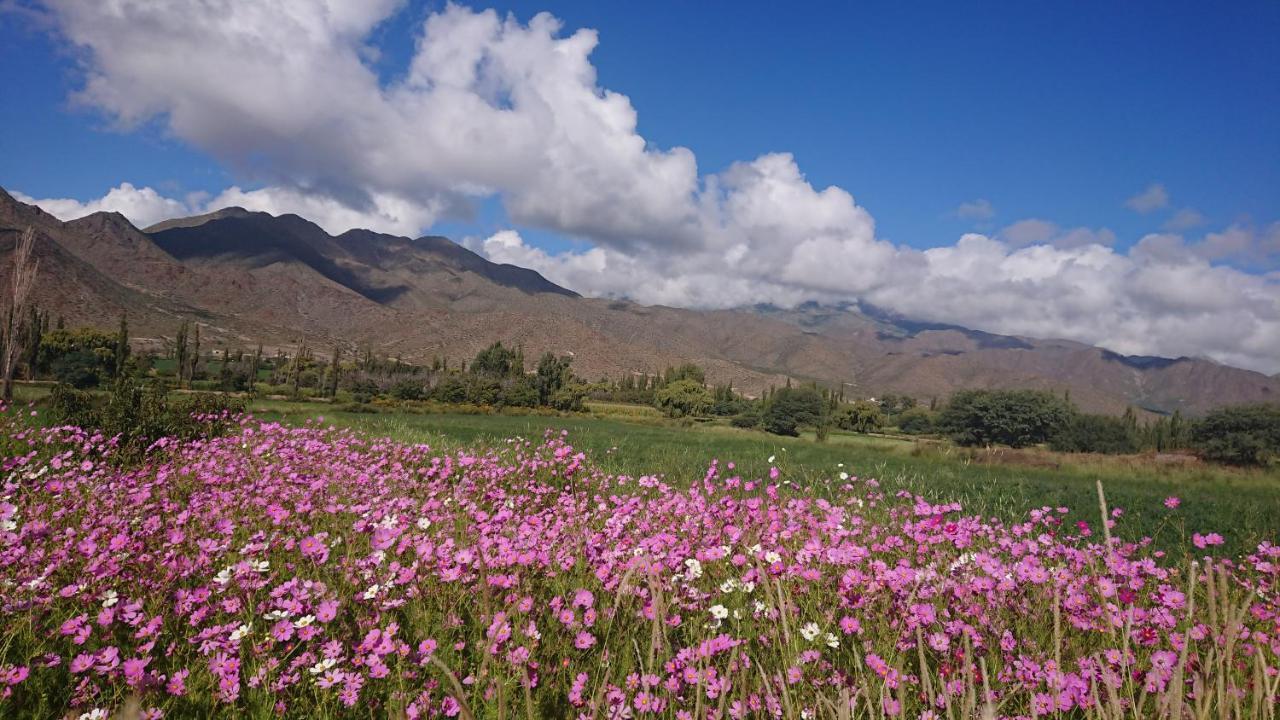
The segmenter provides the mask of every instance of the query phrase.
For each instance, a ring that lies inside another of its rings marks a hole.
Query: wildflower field
[[[440,449],[311,424],[295,426],[237,417],[221,437],[156,443],[143,463],[118,463],[111,440],[73,427],[46,427],[6,414],[0,427],[4,485],[0,507],[0,717],[126,717],[796,718],[1149,718],[1274,718],[1280,708],[1280,549],[1268,541],[1232,557],[1218,528],[1197,528],[1176,554],[1126,530],[1126,515],[1100,495],[1084,507],[1043,507],[1012,523],[884,487],[873,479],[834,468],[823,489],[789,480],[785,464],[772,460],[757,474],[713,458],[693,477],[610,474],[560,432],[498,443],[481,450]],[[1178,516],[1186,503],[1172,495],[1149,511]]]

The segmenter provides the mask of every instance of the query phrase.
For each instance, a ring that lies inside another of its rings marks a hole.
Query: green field
[[[500,442],[508,437],[539,437],[547,430],[568,430],[570,440],[610,473],[665,475],[672,483],[687,483],[702,478],[711,459],[736,463],[736,471],[749,478],[765,475],[772,455],[788,481],[824,490],[839,487],[838,472],[878,479],[887,491],[908,490],[935,500],[955,500],[984,515],[1016,520],[1035,507],[1071,507],[1070,521],[1085,520],[1097,531],[1099,516],[1096,481],[1103,481],[1109,505],[1125,509],[1116,534],[1133,540],[1149,534],[1163,547],[1181,547],[1192,532],[1222,532],[1231,550],[1246,552],[1262,540],[1280,537],[1280,472],[1246,471],[1213,466],[1165,467],[1134,459],[1054,455],[1046,466],[1024,466],[975,461],[969,453],[942,443],[837,433],[821,444],[810,438],[785,438],[719,425],[680,426],[643,407],[595,404],[591,416],[420,414],[408,412],[351,413],[314,404],[259,400],[253,407],[257,416],[296,424],[321,416],[326,423],[408,442],[422,442],[443,448],[470,447]],[[1172,512],[1161,504],[1168,495],[1182,498],[1182,507]]]

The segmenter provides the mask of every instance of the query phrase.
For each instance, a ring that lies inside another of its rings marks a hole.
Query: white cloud
[[[215,198],[182,203],[125,184],[111,192],[147,199],[116,206],[142,225],[160,216],[227,204],[305,215],[335,233],[356,225],[410,235],[485,198],[500,197],[512,221],[589,240],[591,249],[554,255],[530,246],[511,230],[472,243],[494,259],[532,267],[583,293],[674,305],[726,307],[764,301],[787,305],[802,301],[861,298],[912,316],[998,332],[1068,337],[1136,354],[1203,354],[1251,367],[1280,371],[1280,279],[1218,265],[1241,255],[1265,258],[1277,230],[1253,231],[1247,244],[1229,230],[1190,244],[1177,235],[1147,237],[1128,253],[1114,249],[1115,234],[1104,228],[1064,228],[1040,218],[1017,221],[992,237],[970,233],[951,246],[919,251],[877,239],[874,218],[841,187],[813,188],[789,153],[769,154],[703,173],[688,148],[657,148],[638,133],[637,112],[626,95],[600,87],[590,57],[599,39],[593,30],[566,31],[547,13],[524,21],[450,4],[424,19],[410,63],[393,82],[383,83],[367,63],[377,50],[367,46],[375,28],[396,11],[400,1],[248,0],[236,3],[48,0],[62,34],[81,51],[86,82],[75,97],[125,127],[154,122],[225,164],[249,190],[232,187]],[[1129,200],[1128,206],[1143,214],[1169,205],[1168,193],[1157,183]],[[956,210],[975,219],[995,209],[980,199]],[[93,203],[58,206],[61,212],[80,212]]]
[[[357,209],[324,195],[307,193],[290,188],[271,187],[245,191],[235,185],[212,197],[197,193],[183,200],[165,197],[150,187],[137,188],[125,181],[100,198],[83,202],[64,198],[34,198],[18,191],[12,193],[16,199],[39,207],[62,220],[71,220],[100,211],[119,212],[141,229],[166,219],[204,213],[231,206],[278,215],[293,213],[313,221],[332,234],[338,234],[352,228],[361,228],[401,235],[415,235],[438,218],[443,209],[434,203],[414,204],[393,196],[373,195],[369,208]]]
[[[985,199],[978,199],[974,201],[962,203],[955,209],[954,214],[958,219],[975,220],[988,220],[995,216],[995,210],[991,203]]]
[[[1116,241],[1115,233],[1105,227],[1095,230],[1083,227],[1079,227],[1066,230],[1051,222],[1039,219],[1024,219],[1007,226],[999,232],[998,238],[1014,247],[1024,247],[1032,245],[1044,244],[1066,249],[1091,245],[1112,246]]]
[[[1138,213],[1145,214],[1166,207],[1169,202],[1169,196],[1163,185],[1157,183],[1149,186],[1144,190],[1126,201],[1126,206]]]
[[[1163,225],[1163,229],[1174,232],[1182,232],[1199,226],[1205,224],[1205,217],[1199,212],[1192,208],[1181,208]]]
[[[190,207],[185,202],[164,197],[150,187],[137,188],[126,181],[112,189],[103,197],[86,202],[65,198],[36,199],[16,191],[12,194],[16,199],[29,204],[35,204],[61,220],[70,220],[101,211],[121,213],[136,225],[142,227],[173,217],[189,214]]]

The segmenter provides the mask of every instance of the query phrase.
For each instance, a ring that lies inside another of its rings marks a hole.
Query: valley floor
[[[835,433],[823,444],[811,437],[787,438],[715,424],[683,424],[665,419],[647,406],[592,404],[590,415],[569,416],[393,412],[357,413],[317,404],[264,400],[253,403],[254,414],[298,424],[323,418],[325,424],[352,428],[404,442],[421,442],[443,448],[494,444],[516,436],[537,440],[547,431],[567,431],[569,441],[607,472],[636,475],[662,473],[671,484],[686,484],[704,476],[709,460],[731,463],[745,477],[763,477],[772,456],[791,482],[821,489],[836,486],[839,473],[878,479],[888,491],[908,490],[934,501],[955,500],[984,515],[1018,520],[1037,507],[1070,507],[1072,520],[1098,525],[1097,481],[1102,481],[1109,506],[1123,509],[1119,531],[1130,540],[1150,535],[1160,547],[1185,548],[1192,534],[1225,530],[1228,552],[1248,552],[1261,540],[1274,540],[1280,525],[1280,472],[1161,461],[1149,456],[1072,455],[1036,450],[971,451],[940,441]],[[1168,497],[1180,498],[1181,506],[1172,511],[1163,504]]]

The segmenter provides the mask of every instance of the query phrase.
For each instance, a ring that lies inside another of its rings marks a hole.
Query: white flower
[[[702,565],[697,559],[693,558],[685,559],[686,575],[690,579],[696,579],[702,576]]]
[[[721,592],[726,594],[731,593],[734,591],[737,585],[737,580],[734,578],[730,578],[721,583],[720,588]]]
[[[0,531],[9,532],[14,532],[17,528],[17,523],[12,520],[5,520],[0,522]]]
[[[295,628],[303,628],[313,624],[316,618],[312,615],[304,615],[294,622],[293,624]]]
[[[841,471],[839,474],[839,479],[843,481],[848,480],[850,476],[847,472]]]
[[[259,561],[255,561],[251,563],[253,570],[261,574],[268,572],[270,565],[269,560],[263,560]]]
[[[782,560],[781,555],[774,551],[769,551],[764,555],[764,559],[766,563],[771,564],[777,563]]]
[[[762,551],[762,546],[758,543],[747,547],[747,553],[754,556]]]
[[[96,708],[88,712],[84,713],[79,716],[78,720],[106,720],[109,716],[108,711],[100,708]]]
[[[772,455],[767,459],[767,462],[771,464],[775,462],[775,460],[776,456]]]
[[[374,598],[378,593],[381,588],[378,584],[374,584],[365,591],[362,595],[363,599],[369,600]]]
[[[756,587],[756,583],[752,581],[748,581],[741,583],[741,590],[748,594],[752,593]]]
[[[272,610],[264,615],[264,618],[268,621],[274,621],[289,617],[290,612],[283,610]]]
[[[819,626],[813,622],[809,622],[800,628],[800,633],[806,640],[811,642],[815,640],[821,631]]]
[[[232,575],[233,569],[230,567],[226,567],[215,576],[214,582],[221,585],[225,585],[229,583]]]
[[[102,602],[102,606],[104,609],[109,608],[117,604],[119,600],[117,592],[113,590],[108,590],[105,594]]]
[[[334,658],[325,658],[318,662],[309,669],[309,672],[314,675],[318,675],[325,672],[333,667],[338,661]]]
[[[729,611],[722,605],[717,604],[710,607],[709,611],[712,616],[718,620],[722,620],[728,617]]]
[[[233,642],[239,641],[240,640],[249,634],[252,628],[252,623],[248,624],[242,624],[231,633],[230,638]]]
[[[416,525],[420,530],[425,530],[429,529],[432,523],[430,519],[426,517],[422,517],[417,520]]]
[[[753,604],[754,609],[756,613],[763,613],[767,609],[767,605],[763,602],[759,600],[755,600]]]
[[[828,632],[825,636],[825,641],[827,646],[834,649],[839,647],[839,638],[835,634]]]

